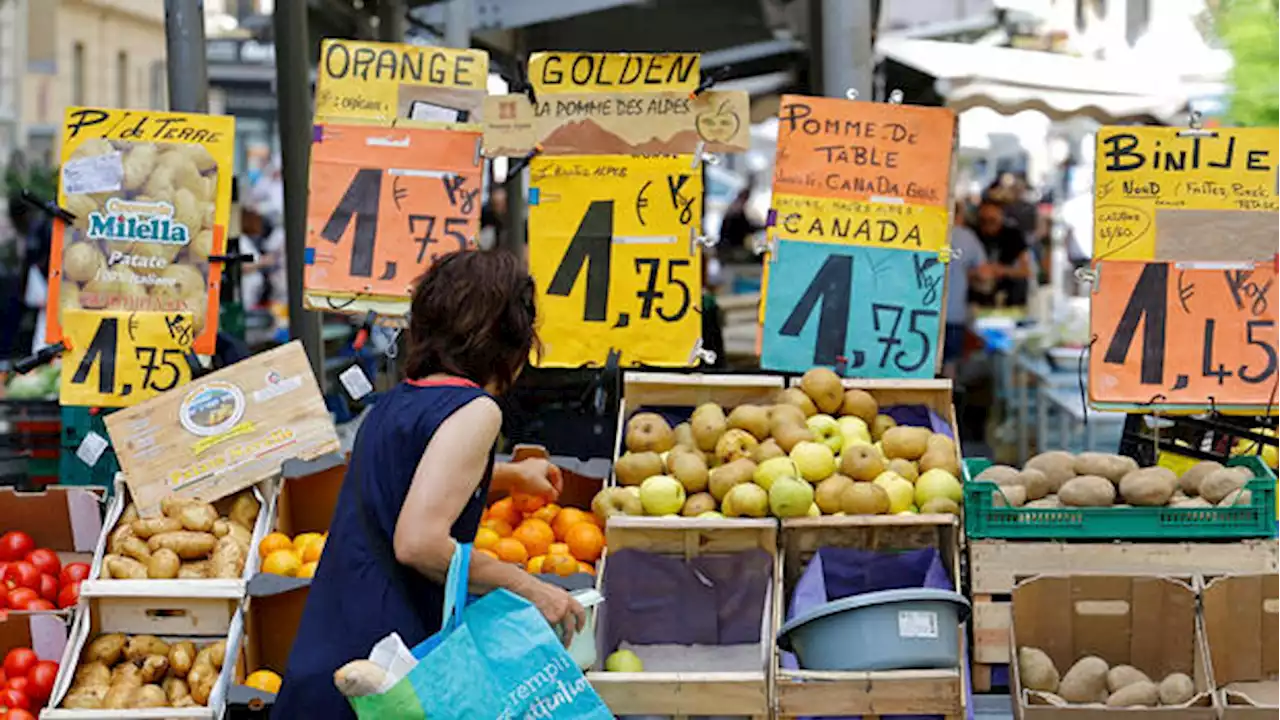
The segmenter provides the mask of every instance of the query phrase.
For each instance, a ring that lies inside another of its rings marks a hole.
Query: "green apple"
[[[608,656],[605,662],[605,670],[611,672],[644,672],[644,665],[640,658],[631,650],[618,650]]]
[[[724,519],[725,517],[721,512],[717,511],[707,511],[695,516],[699,519]]]
[[[778,477],[769,491],[769,505],[774,516],[781,518],[804,517],[814,503],[814,489],[808,482],[792,477]]]
[[[801,474],[794,461],[787,456],[771,458],[758,465],[752,475],[752,481],[768,492],[777,479],[785,477],[798,478]]]
[[[811,482],[818,482],[825,479],[835,473],[837,466],[834,452],[829,445],[817,442],[801,441],[794,446],[789,456],[794,462],[802,478]]]
[[[912,483],[893,471],[884,471],[874,479],[873,483],[881,487],[888,494],[890,501],[889,514],[897,514],[907,511],[912,505],[915,494],[915,488]]]
[[[826,445],[835,453],[839,453],[845,442],[839,422],[834,417],[824,414],[816,414],[806,419],[806,425],[817,441]]]
[[[854,444],[862,443],[871,444],[872,440],[869,428],[864,420],[855,416],[846,416],[840,418],[838,422],[843,439],[842,448]]]
[[[810,517],[820,517],[822,514],[820,507],[816,503],[811,503],[811,504],[806,515]]]
[[[640,500],[646,514],[653,516],[668,515],[678,513],[682,508],[686,499],[684,487],[676,478],[665,475],[657,475],[643,481],[639,488]]]
[[[915,503],[918,507],[922,507],[931,499],[940,497],[949,499],[957,505],[963,504],[963,488],[959,480],[945,470],[934,468],[920,475],[915,484]]]
[[[769,509],[769,493],[759,486],[753,483],[742,483],[731,488],[722,502],[721,508],[726,517],[742,517],[761,518],[765,516]]]

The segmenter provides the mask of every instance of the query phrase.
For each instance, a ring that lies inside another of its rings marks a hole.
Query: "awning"
[[[1149,66],[1093,60],[1046,52],[884,36],[876,45],[877,55],[936,78],[938,93],[945,98],[947,106],[959,111],[984,106],[1008,115],[1032,109],[1056,120],[1085,116],[1104,124],[1152,120],[1173,123],[1186,108],[1188,100],[1176,77]]]

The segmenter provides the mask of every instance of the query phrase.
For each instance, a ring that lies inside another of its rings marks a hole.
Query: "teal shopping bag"
[[[614,717],[588,683],[557,636],[534,605],[514,594],[500,588],[468,603],[466,593],[471,545],[459,545],[452,560],[445,590],[444,628],[412,651],[420,662],[385,695],[350,699],[359,717],[383,720],[441,720],[487,718],[498,720],[610,720]],[[410,698],[416,699],[417,707],[412,707]]]

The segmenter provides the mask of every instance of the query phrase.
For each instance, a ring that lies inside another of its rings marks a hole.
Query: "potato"
[[[1130,665],[1118,665],[1109,669],[1107,676],[1107,686],[1109,691],[1113,693],[1131,684],[1138,682],[1150,682],[1150,678],[1145,673]]]
[[[254,527],[260,508],[260,504],[253,494],[253,490],[246,490],[236,496],[228,514],[230,520],[239,524],[243,527],[250,530]]]
[[[197,560],[207,558],[213,550],[217,542],[217,538],[210,533],[187,531],[172,531],[151,536],[147,544],[153,552],[162,548],[172,549],[182,560]]]
[[[153,554],[147,564],[147,573],[149,578],[158,579],[170,579],[178,577],[181,561],[175,552],[167,548],[161,548]]]
[[[207,503],[199,502],[185,505],[178,511],[176,519],[181,523],[183,529],[190,531],[203,532],[208,532],[212,530],[214,523],[219,517],[213,506]]]
[[[1074,470],[1077,475],[1093,475],[1105,478],[1117,485],[1126,473],[1139,469],[1136,461],[1129,457],[1113,454],[1090,452],[1084,452],[1075,457]]]
[[[1011,485],[1018,484],[1016,481],[1019,471],[1015,468],[1005,465],[991,465],[976,476],[974,480],[994,482],[998,485]]]
[[[197,662],[192,668],[186,678],[191,698],[198,704],[203,706],[207,704],[219,672],[213,666],[206,662]]]
[[[1199,494],[1199,487],[1204,478],[1210,474],[1224,468],[1222,464],[1215,461],[1201,461],[1190,468],[1179,477],[1178,484],[1183,493],[1189,496],[1195,496]]]
[[[1037,500],[1028,502],[1023,507],[1041,509],[1056,509],[1064,506],[1057,494],[1053,494]]]
[[[161,511],[164,516],[173,519],[178,519],[179,512],[188,505],[203,502],[197,499],[185,497],[173,496],[167,496],[161,500]]]
[[[1194,683],[1190,677],[1183,673],[1172,673],[1164,678],[1158,686],[1158,697],[1161,705],[1179,705],[1190,701],[1195,694],[1195,688]]]
[[[1044,473],[1040,470],[1033,468],[1029,468],[1021,471],[1016,477],[1016,482],[1026,488],[1026,496],[1028,500],[1038,500],[1057,490]]]
[[[139,518],[139,515],[135,504],[131,502],[124,509],[118,522],[118,524],[128,524]]]
[[[1209,502],[1215,504],[1219,503],[1233,491],[1244,487],[1250,477],[1249,471],[1245,469],[1232,467],[1211,472],[1202,479],[1199,488],[1199,495]]]
[[[168,701],[165,691],[158,684],[144,684],[143,686],[134,690],[127,707],[132,708],[158,708],[167,707]]]
[[[195,561],[182,563],[177,576],[180,579],[205,579],[211,577],[211,562],[207,561]]]
[[[171,672],[179,678],[185,678],[193,665],[196,653],[195,644],[187,640],[171,644],[167,658]]]
[[[347,663],[334,672],[334,683],[344,697],[359,697],[379,693],[387,678],[385,670],[377,664],[367,660],[356,660]]]
[[[1114,503],[1116,492],[1115,486],[1108,478],[1092,475],[1082,475],[1065,482],[1058,492],[1058,498],[1064,506],[1075,507],[1109,507]]]
[[[99,660],[84,662],[76,669],[71,687],[72,689],[100,687],[104,689],[110,684],[111,673],[107,664]]]
[[[1186,498],[1179,500],[1175,500],[1170,503],[1170,507],[1181,508],[1208,508],[1214,506],[1202,497],[1194,497],[1192,498]]]
[[[1121,479],[1119,486],[1120,494],[1128,504],[1135,506],[1163,506],[1168,503],[1177,485],[1177,477],[1172,471],[1162,467],[1149,467],[1130,472]]]
[[[1226,496],[1223,500],[1218,503],[1217,507],[1247,506],[1252,504],[1252,499],[1251,492],[1247,489],[1242,488],[1233,491]]]
[[[995,493],[992,497],[993,507],[1021,507],[1025,505],[1027,497],[1027,491],[1025,487],[1020,485],[1008,485],[1000,488],[999,492]]]
[[[61,705],[65,709],[102,709],[105,696],[108,690],[107,686],[74,689],[68,692]]]
[[[1077,661],[1062,678],[1059,684],[1058,693],[1065,700],[1072,703],[1086,703],[1103,702],[1108,698],[1107,682],[1108,663],[1097,656],[1086,656]]]
[[[123,554],[122,546],[126,539],[136,537],[130,524],[125,524],[116,527],[111,533],[108,539],[107,548],[108,552],[114,554],[119,555]]]
[[[1044,473],[1055,493],[1067,481],[1076,476],[1074,456],[1064,451],[1048,451],[1033,456],[1024,464],[1024,469],[1034,469]]]
[[[251,531],[238,523],[230,522],[228,535],[240,545],[243,551],[247,554],[252,540]]]
[[[182,530],[181,522],[175,518],[167,517],[152,518],[135,520],[131,525],[132,531],[135,536],[146,540],[155,535]]]
[[[1142,680],[1127,685],[1113,693],[1107,699],[1105,704],[1109,707],[1152,707],[1158,704],[1159,698],[1157,686],[1149,680]]]
[[[129,557],[116,557],[106,561],[106,565],[112,579],[147,579],[147,566],[141,562]]]
[[[211,577],[232,579],[239,578],[243,574],[246,562],[246,550],[232,534],[218,540],[211,559]]]
[[[193,666],[204,662],[210,664],[217,670],[221,670],[226,652],[226,642],[220,640],[205,646],[198,651],[193,662]]]
[[[189,687],[185,680],[179,677],[172,676],[165,679],[162,686],[168,701],[171,705],[181,699],[189,697],[190,693]]]
[[[231,521],[225,518],[219,518],[214,523],[210,530],[210,531],[215,537],[220,538],[229,534],[230,529],[233,524]]]
[[[137,537],[127,537],[122,540],[120,544],[121,554],[134,559],[145,564],[151,559],[151,552],[148,546],[147,542]]]
[[[170,648],[168,644],[154,635],[135,635],[127,639],[124,654],[126,659],[134,663],[142,662],[152,655],[164,656],[167,663],[167,656]]]
[[[169,664],[167,656],[163,655],[151,655],[144,659],[140,672],[141,679],[145,683],[155,683],[161,681],[165,676],[169,668]]]
[[[1018,649],[1018,668],[1022,684],[1027,689],[1053,693],[1057,692],[1060,679],[1059,674],[1051,658],[1043,651],[1038,648],[1025,646]]]
[[[178,708],[201,707],[190,695],[182,697],[172,703],[172,707]]]
[[[122,709],[127,707],[132,698],[134,691],[142,685],[138,667],[130,663],[125,663],[118,666],[112,671],[113,677],[109,688],[103,700],[103,709]]]
[[[910,460],[916,460],[922,457],[928,449],[928,441],[932,433],[925,428],[905,426],[896,426],[885,431],[881,439],[881,444],[888,459],[899,458]]]

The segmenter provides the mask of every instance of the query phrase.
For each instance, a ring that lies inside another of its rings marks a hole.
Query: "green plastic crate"
[[[1276,533],[1276,476],[1255,455],[1232,458],[1227,465],[1248,467],[1255,476],[1246,485],[1251,494],[1251,505],[1221,508],[1132,507],[1128,508],[1026,508],[996,507],[993,500],[1000,487],[992,482],[972,479],[993,464],[987,459],[965,459],[963,472],[965,484],[965,527],[968,538],[1072,540],[1164,539],[1169,540],[1250,538],[1274,537]]]

